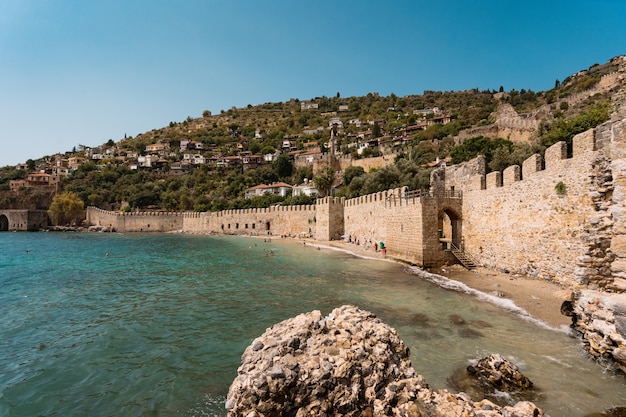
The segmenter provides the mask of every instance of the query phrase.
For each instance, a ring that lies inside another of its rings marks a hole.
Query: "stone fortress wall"
[[[315,206],[279,206],[264,208],[229,210],[213,213],[181,212],[153,212],[123,213],[111,212],[92,207],[87,208],[87,224],[94,226],[111,227],[115,230],[121,232],[170,232],[179,231],[187,233],[196,233],[261,236],[286,234],[291,236],[309,232],[314,233],[316,211]]]
[[[0,210],[0,231],[35,231],[43,229],[49,226],[50,222],[47,210],[20,210],[6,209],[4,210]]]
[[[621,262],[626,259],[626,241],[623,230],[618,229],[614,218],[622,199],[616,192],[622,193],[622,185],[612,180],[624,168],[612,169],[611,165],[620,164],[623,159],[618,153],[624,146],[624,121],[611,122],[573,137],[573,158],[568,158],[565,142],[558,143],[546,150],[544,162],[539,155],[530,156],[521,166],[512,166],[501,172],[493,172],[485,175],[484,158],[478,158],[467,164],[443,168],[433,174],[433,188],[463,190],[463,241],[465,250],[484,265],[561,282],[570,287],[582,286],[617,291],[626,290],[626,281],[622,279],[626,266],[622,269]],[[556,190],[559,183],[565,185],[562,194]]]

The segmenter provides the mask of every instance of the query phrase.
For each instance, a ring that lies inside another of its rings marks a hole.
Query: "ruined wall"
[[[613,124],[610,135],[610,160],[606,161],[608,165],[608,172],[602,170],[595,179],[597,185],[596,190],[598,197],[605,197],[601,200],[608,200],[608,202],[601,201],[599,211],[609,218],[604,221],[612,226],[609,231],[611,239],[609,247],[610,251],[609,255],[613,257],[610,267],[613,280],[610,288],[616,291],[626,291],[626,121],[622,120]]]
[[[393,164],[397,155],[396,153],[392,153],[377,157],[373,157],[360,159],[354,159],[349,156],[342,157],[338,159],[340,166],[341,171],[343,171],[348,167],[353,166],[357,167],[359,166],[363,168],[366,173],[373,169],[377,169],[389,165]]]
[[[484,183],[479,180],[476,182],[475,176],[485,177],[486,171],[486,160],[484,156],[480,155],[472,160],[461,164],[439,168],[431,172],[431,193],[440,192],[446,190],[462,191],[465,194],[475,189],[484,189]]]
[[[49,217],[47,211],[43,210],[0,210],[0,215],[6,216],[6,231],[36,231],[44,228],[49,225]]]

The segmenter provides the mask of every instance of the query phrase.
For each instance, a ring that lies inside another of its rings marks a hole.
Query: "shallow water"
[[[551,416],[580,416],[625,403],[626,378],[607,373],[584,354],[577,341],[563,332],[530,320],[484,300],[498,302],[483,294],[466,294],[450,280],[439,282],[457,289],[443,289],[398,264],[357,258],[345,253],[305,247],[276,240],[268,244],[258,239],[160,234],[98,234],[0,233],[0,416],[202,416],[225,415],[223,404],[244,348],[272,324],[316,308],[325,313],[347,302],[373,312],[395,328],[411,350],[413,366],[435,388],[452,388],[449,377],[476,359],[495,351],[513,360],[542,392],[536,402]]]

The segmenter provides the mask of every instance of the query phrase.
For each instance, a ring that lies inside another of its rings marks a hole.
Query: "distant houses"
[[[278,182],[270,185],[260,184],[256,186],[250,188],[246,190],[246,198],[252,198],[265,195],[278,195],[285,198],[294,187],[283,182]]]
[[[389,118],[366,116],[366,120],[361,120],[353,115],[342,117],[352,107],[346,104],[338,104],[330,107],[318,98],[308,101],[300,101],[300,110],[307,113],[303,123],[310,121],[312,126],[301,126],[299,133],[294,129],[269,142],[263,143],[263,151],[259,150],[260,139],[264,140],[273,133],[268,126],[239,126],[235,123],[222,128],[226,136],[220,140],[209,139],[189,128],[175,134],[153,130],[152,138],[126,147],[123,140],[116,144],[111,141],[92,148],[79,145],[79,150],[56,155],[36,165],[18,164],[16,170],[37,171],[23,178],[11,181],[10,190],[17,190],[33,187],[56,187],[63,177],[70,175],[85,164],[90,163],[100,170],[108,166],[124,166],[131,170],[156,170],[161,175],[184,175],[200,169],[216,172],[232,169],[241,172],[274,163],[281,154],[288,155],[297,168],[309,166],[318,169],[332,157],[347,158],[360,158],[396,152],[398,147],[405,146],[418,132],[434,124],[447,124],[452,118],[436,107],[428,109],[405,110],[404,117],[412,122],[385,132]],[[284,196],[288,194],[314,196],[318,193],[312,180],[293,186],[283,183],[261,184],[246,190],[246,196],[255,196],[269,194]],[[218,126],[208,114],[198,122],[201,127]],[[392,106],[387,111],[400,112],[399,108]],[[171,122],[170,127],[178,125]]]

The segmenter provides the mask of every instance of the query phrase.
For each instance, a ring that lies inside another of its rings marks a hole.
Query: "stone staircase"
[[[454,243],[450,243],[450,250],[459,261],[462,265],[468,269],[472,269],[477,267],[478,265],[477,261],[468,254],[459,249]]]

